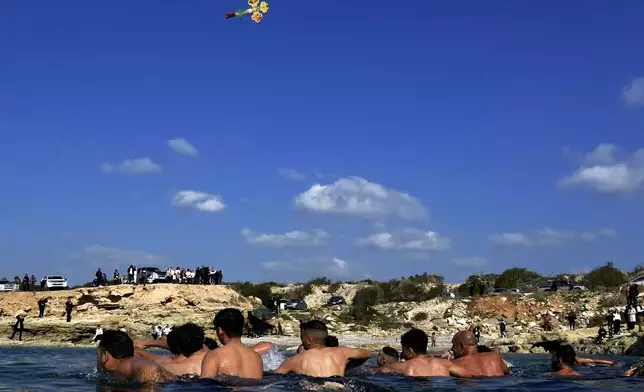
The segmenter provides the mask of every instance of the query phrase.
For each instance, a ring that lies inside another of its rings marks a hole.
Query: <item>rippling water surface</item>
[[[268,374],[259,386],[248,388],[223,385],[215,380],[174,382],[151,389],[144,389],[136,385],[122,385],[111,382],[95,371],[95,353],[94,349],[13,347],[0,347],[0,391],[12,390],[33,391],[122,391],[129,390],[182,391],[230,390],[259,391],[343,390],[352,391],[422,391],[473,390],[518,391],[597,391],[601,390],[622,391],[644,391],[644,379],[626,378],[621,376],[626,367],[637,359],[633,357],[607,357],[620,362],[620,367],[586,367],[578,369],[584,377],[573,379],[558,379],[543,375],[549,370],[549,357],[545,355],[505,355],[505,359],[513,364],[513,376],[502,379],[474,380],[459,380],[450,378],[412,379],[386,375],[372,375],[365,369],[356,369],[344,378],[320,380],[296,376],[280,376]],[[366,366],[376,363],[372,359]]]

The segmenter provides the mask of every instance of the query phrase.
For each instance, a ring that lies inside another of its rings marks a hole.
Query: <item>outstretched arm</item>
[[[169,350],[169,348],[166,340],[160,339],[156,339],[158,340],[148,340],[136,341],[134,346],[141,349],[145,349],[151,347],[159,348]]]
[[[576,360],[577,364],[581,365],[590,364],[602,364],[611,366],[615,366],[616,362],[608,360],[597,359],[591,358],[580,357],[576,357]]]
[[[404,374],[405,372],[405,364],[400,362],[396,362],[376,369],[376,373],[381,373],[390,374],[388,373]]]
[[[462,378],[471,378],[475,376],[475,374],[471,371],[461,366],[457,365],[454,365],[453,362],[449,368],[449,372],[451,376]]]
[[[281,364],[279,368],[274,371],[274,373],[279,374],[287,374],[293,372],[295,372],[296,366],[296,361],[297,361],[296,357],[291,357],[286,360]]]
[[[344,348],[344,352],[348,360],[349,359],[369,359],[372,353],[369,351],[363,349],[355,348]]]

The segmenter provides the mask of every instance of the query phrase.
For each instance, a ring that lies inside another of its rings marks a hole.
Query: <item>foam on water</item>
[[[280,352],[278,348],[274,346],[271,350],[267,352],[262,355],[263,365],[263,370],[266,372],[271,372],[277,369],[284,362],[285,356]]]

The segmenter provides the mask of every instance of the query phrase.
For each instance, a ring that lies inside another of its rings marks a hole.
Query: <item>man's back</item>
[[[412,377],[450,376],[450,362],[446,360],[433,358],[423,355],[421,355],[414,358],[401,362],[395,363],[382,369],[383,372],[392,373],[400,373]]]
[[[208,351],[206,350],[201,350],[187,358],[182,356],[173,361],[170,361],[162,365],[164,368],[171,373],[178,376],[181,375],[200,375],[201,373],[202,362]]]
[[[347,354],[347,350],[343,347],[327,347],[325,348],[316,348],[307,350],[293,358],[289,359],[290,363],[289,371],[294,373],[308,375],[314,377],[321,377],[344,376],[346,365],[349,358]]]
[[[130,360],[122,362],[116,369],[115,375],[119,380],[126,381],[135,381],[145,383],[153,383],[166,381],[172,379],[172,375],[156,363],[148,359],[140,357],[132,357]]]
[[[228,344],[208,352],[203,359],[200,378],[211,378],[220,375],[228,375],[242,378],[253,379],[261,379],[263,376],[263,364],[261,356],[256,352],[240,343]]]
[[[475,376],[500,377],[510,374],[509,369],[499,354],[495,352],[487,352],[483,353],[479,353],[465,356],[455,360],[452,362],[455,364],[465,368],[474,373]]]

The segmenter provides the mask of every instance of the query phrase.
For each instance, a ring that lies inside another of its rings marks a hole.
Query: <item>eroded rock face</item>
[[[60,343],[89,343],[95,332],[95,328],[99,325],[104,329],[125,329],[134,338],[149,338],[151,327],[156,324],[180,325],[189,322],[194,322],[207,328],[212,325],[213,317],[216,311],[228,307],[238,308],[244,312],[253,308],[253,303],[225,286],[204,286],[159,284],[157,285],[135,286],[123,285],[98,288],[83,288],[74,290],[45,292],[16,292],[0,294],[0,333],[9,336],[17,314],[26,313],[24,340]],[[69,296],[75,305],[70,324],[65,321],[65,302]],[[45,316],[39,319],[37,301],[44,297],[48,299]]]

